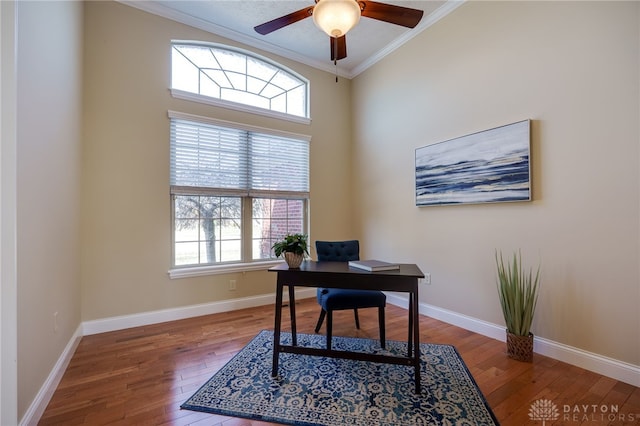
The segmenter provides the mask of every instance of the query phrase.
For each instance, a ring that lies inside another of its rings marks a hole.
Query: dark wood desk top
[[[366,289],[372,289],[388,291],[408,291],[415,292],[417,288],[417,279],[425,276],[416,264],[401,264],[400,269],[371,272],[353,267],[349,267],[348,262],[321,262],[305,260],[298,269],[290,269],[286,263],[270,268],[269,271],[278,272],[278,281],[288,285],[292,284],[297,286],[339,288]]]
[[[411,276],[410,277],[424,278],[424,275],[417,265],[413,264],[400,264],[400,269],[370,272],[365,270],[349,266],[347,262],[338,262],[320,261],[304,260],[299,269],[290,269],[286,263],[275,266],[268,270],[278,272],[285,271],[296,272],[300,271],[304,272],[323,273],[336,273],[355,274],[378,275]]]

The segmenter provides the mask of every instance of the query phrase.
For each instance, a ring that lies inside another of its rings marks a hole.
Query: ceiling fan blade
[[[260,34],[265,35],[270,33],[281,28],[294,23],[311,16],[314,6],[310,6],[305,8],[280,17],[254,27],[255,31]]]
[[[341,59],[346,58],[347,54],[346,49],[346,38],[344,35],[337,38],[333,37],[330,37],[331,49],[331,60],[336,61]]]
[[[370,18],[399,25],[410,28],[414,28],[420,21],[424,12],[421,10],[372,1],[362,0],[359,2],[362,8],[361,15]]]

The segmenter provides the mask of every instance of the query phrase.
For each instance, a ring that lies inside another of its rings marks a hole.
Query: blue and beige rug
[[[453,346],[421,343],[422,392],[419,396],[414,393],[414,367],[284,353],[280,354],[279,376],[271,378],[273,335],[272,331],[262,331],[244,348],[180,407],[184,409],[293,425],[461,425],[498,425],[497,421],[464,363]],[[333,349],[382,353],[378,340],[333,337]],[[325,347],[325,336],[298,334],[298,346]],[[406,342],[387,341],[387,352],[406,355]],[[282,333],[283,343],[290,343],[290,333]]]

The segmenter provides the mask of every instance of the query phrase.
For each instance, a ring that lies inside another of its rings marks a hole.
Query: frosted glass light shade
[[[331,37],[340,37],[344,35],[357,24],[360,18],[360,5],[354,0],[319,0],[313,10],[312,16],[315,24],[318,27]]]

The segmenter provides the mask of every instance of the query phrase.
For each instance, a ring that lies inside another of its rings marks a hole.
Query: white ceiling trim
[[[345,78],[351,79],[368,69],[411,39],[443,18],[466,2],[468,0],[450,0],[424,18],[418,26],[412,30],[405,33],[356,67],[351,70],[341,69],[339,61],[337,68],[332,62],[315,60],[287,49],[265,42],[230,29],[166,7],[153,1],[125,0],[115,0],[118,2],[152,14],[184,24],[245,45],[257,48],[336,75]]]
[[[411,31],[405,33],[372,56],[353,69],[348,78],[353,78],[375,64],[407,42],[452,12],[468,0],[458,0],[454,1],[450,0],[430,14],[424,19]]]
[[[152,1],[124,0],[115,0],[118,2],[138,9],[156,15],[203,30],[222,37],[250,46],[279,55],[284,57],[330,73],[337,73],[340,77],[351,78],[350,74],[343,71],[338,67],[337,72],[332,63],[324,61],[316,61],[292,51],[248,36],[190,15],[167,8]]]

